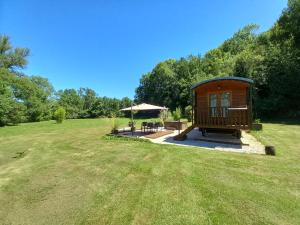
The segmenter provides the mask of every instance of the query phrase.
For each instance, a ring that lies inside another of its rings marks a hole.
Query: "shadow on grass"
[[[16,155],[11,158],[13,158],[18,159],[26,157],[25,156],[26,151],[22,151],[24,152],[16,152]]]
[[[265,123],[275,123],[285,125],[300,125],[300,118],[274,118],[270,119],[262,119],[262,122]]]

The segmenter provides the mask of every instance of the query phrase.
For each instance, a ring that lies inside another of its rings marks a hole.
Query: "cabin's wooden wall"
[[[208,111],[209,103],[209,93],[228,92],[232,93],[231,94],[231,107],[242,107],[246,105],[247,105],[247,89],[249,86],[249,84],[239,81],[226,80],[222,81],[218,81],[205,84],[202,85],[195,89],[195,94],[197,95],[197,99],[196,106],[197,107],[196,111],[200,112],[201,111]],[[220,101],[220,99],[217,100]]]

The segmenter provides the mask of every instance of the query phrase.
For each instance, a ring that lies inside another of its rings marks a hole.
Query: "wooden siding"
[[[194,116],[195,124],[200,127],[223,128],[231,128],[248,129],[251,123],[251,107],[249,107],[248,98],[248,90],[250,85],[247,83],[239,81],[227,80],[223,80],[221,81],[216,81],[204,84],[200,86],[195,89],[195,114]],[[230,92],[230,107],[235,108],[248,108],[241,110],[226,111],[227,115],[226,117],[221,116],[224,110],[220,105],[221,101],[220,94],[224,92]],[[209,109],[209,95],[217,93],[217,103],[218,107],[216,109],[218,116],[211,116]]]

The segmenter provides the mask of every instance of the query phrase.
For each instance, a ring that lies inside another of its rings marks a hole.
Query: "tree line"
[[[268,31],[257,34],[258,25],[254,24],[247,25],[218,47],[207,52],[204,56],[198,55],[192,55],[178,59],[169,59],[157,64],[152,71],[142,76],[139,85],[136,90],[135,103],[145,102],[169,107],[172,111],[176,108],[189,109],[192,99],[190,87],[197,82],[215,77],[232,76],[246,77],[254,80],[255,84],[254,91],[254,112],[256,117],[279,116],[296,117],[300,115],[300,0],[289,0],[288,5],[274,25]],[[15,48],[11,45],[10,38],[4,35],[0,35],[0,126],[25,122],[32,122],[52,119],[56,109],[64,107],[67,119],[121,116],[120,109],[131,105],[131,100],[127,97],[120,99],[97,96],[96,92],[90,88],[70,89],[55,91],[48,79],[40,76],[29,76],[21,72],[28,63],[27,58],[30,51],[26,48]]]
[[[254,24],[247,25],[232,36],[218,47],[209,51],[203,56],[195,56],[193,55],[179,59],[171,59],[158,63],[151,72],[144,74],[140,80],[140,84],[136,90],[135,100],[138,102],[145,102],[167,106],[173,110],[178,106],[184,109],[193,102],[190,89],[192,85],[200,81],[216,77],[233,76],[238,76],[253,79],[255,83],[254,90],[254,111],[256,117],[279,116],[295,117],[300,116],[300,33],[300,0],[289,0],[287,8],[283,10],[281,16],[269,30],[263,33],[257,34],[258,25]]]
[[[62,106],[65,110],[67,119],[86,118],[121,116],[120,109],[131,105],[131,100],[126,97],[121,99],[97,96],[96,92],[90,88],[70,89],[55,91],[48,79],[40,76],[29,76],[21,72],[28,62],[27,58],[29,54],[29,49],[25,48],[15,48],[11,45],[10,38],[4,35],[0,35],[0,126],[12,124],[17,124],[21,122],[32,122],[48,120],[53,118],[55,110]]]

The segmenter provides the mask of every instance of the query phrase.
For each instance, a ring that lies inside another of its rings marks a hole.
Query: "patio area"
[[[169,135],[175,133],[173,132],[175,131],[171,130],[162,129],[162,130],[150,132],[151,131],[147,132],[148,131],[144,132],[143,130],[137,130],[133,132],[129,131],[122,132],[117,135],[129,137],[141,138],[154,139],[155,139]]]
[[[162,128],[156,132],[145,132],[142,130],[137,130],[133,132],[129,131],[124,132],[117,134],[121,136],[140,138],[145,138],[150,140],[151,142],[159,144],[166,144],[184,146],[188,147],[205,148],[211,150],[216,150],[232,152],[246,153],[265,154],[265,146],[248,133],[242,131],[242,138],[238,139],[230,134],[213,133],[209,133],[206,137],[203,137],[197,128],[193,129],[190,133],[187,134],[187,139],[183,141],[178,141],[174,140],[174,136],[178,135],[178,130],[169,130]]]

